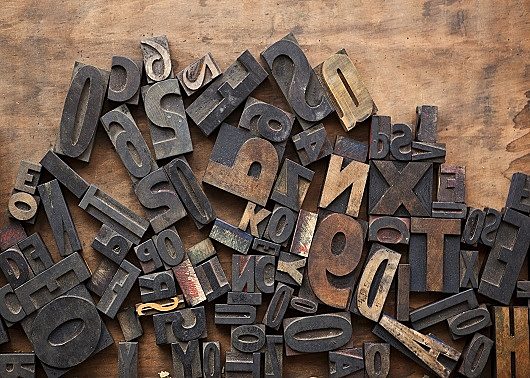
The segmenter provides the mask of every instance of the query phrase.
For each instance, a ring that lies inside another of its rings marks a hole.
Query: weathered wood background
[[[514,171],[530,172],[530,4],[527,0],[481,1],[448,0],[350,1],[323,0],[294,2],[290,0],[256,1],[203,0],[199,1],[124,1],[104,0],[92,1],[10,0],[2,3],[0,15],[0,162],[2,174],[0,204],[6,207],[20,159],[38,162],[55,140],[74,61],[81,61],[109,70],[112,54],[141,58],[139,40],[144,36],[164,34],[168,36],[176,72],[209,50],[225,70],[243,50],[248,49],[256,56],[270,44],[293,31],[314,67],[340,48],[345,48],[363,76],[381,114],[390,115],[394,121],[414,122],[416,104],[435,104],[439,106],[439,139],[447,145],[447,161],[467,167],[467,202],[473,206],[502,207],[508,190],[509,178]],[[104,131],[100,126],[90,164],[72,163],[85,178],[141,214],[128,176]],[[170,347],[156,347],[150,317],[142,320],[144,331],[139,350],[141,376],[155,377],[160,370],[171,371]],[[77,206],[76,198],[66,193],[84,248],[83,255],[91,268],[95,268],[100,258],[89,246],[100,225]],[[326,355],[306,356],[284,358],[284,372],[287,377],[327,376]],[[113,346],[71,371],[71,376],[108,376],[116,374],[117,348]],[[218,215],[227,221],[237,222],[246,202],[214,189],[206,188]],[[214,140],[206,138],[192,125],[192,135],[195,151],[188,159],[199,178],[203,175]],[[393,376],[422,375],[422,370],[394,351],[390,364]],[[221,340],[223,352],[229,347],[229,328],[213,326],[213,306],[208,305],[208,339]],[[0,347],[0,351],[30,351],[31,347],[20,327],[10,329],[11,342]],[[206,231],[198,232],[190,219],[176,225],[187,247],[206,237]],[[320,162],[304,207],[314,211],[326,166]],[[266,81],[255,93],[255,97],[285,107],[281,94]],[[356,345],[373,338],[369,321],[354,317]],[[44,213],[40,211],[35,229],[40,231],[56,260],[58,256]],[[148,127],[142,111],[132,111],[149,145]],[[332,136],[342,132],[335,117],[330,117],[325,124]],[[225,271],[230,272],[230,251],[219,248]],[[116,322],[106,319],[116,342],[123,338]],[[350,135],[366,139],[368,134],[367,124],[361,124]],[[450,341],[446,326],[441,326],[433,331],[444,340]],[[134,304],[139,298],[137,286],[126,304]],[[412,305],[418,306],[429,298],[412,296]],[[393,313],[391,296],[388,311]],[[238,115],[229,118],[234,125]]]

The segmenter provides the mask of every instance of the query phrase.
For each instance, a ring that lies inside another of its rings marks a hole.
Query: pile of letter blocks
[[[0,354],[0,377],[34,377],[37,359],[48,376],[58,377],[115,342],[102,319],[118,319],[125,341],[119,343],[119,377],[138,376],[138,341],[143,332],[139,316],[153,322],[157,345],[171,344],[173,377],[282,377],[282,365],[294,354],[328,353],[330,377],[341,377],[361,373],[373,378],[391,375],[390,346],[440,377],[459,374],[471,378],[494,372],[500,376],[530,377],[528,299],[530,295],[530,281],[519,279],[530,245],[530,180],[527,174],[514,173],[503,210],[468,208],[465,202],[465,167],[445,164],[445,145],[437,140],[437,106],[418,106],[416,125],[392,123],[389,116],[376,115],[377,108],[345,51],[339,51],[313,70],[295,38],[290,34],[261,52],[262,65],[246,50],[222,73],[210,53],[174,75],[166,36],[142,39],[143,62],[115,55],[110,72],[76,62],[63,111],[57,142],[38,164],[22,161],[8,207],[12,220],[0,232],[0,267],[9,283],[0,289],[0,342],[8,342],[6,328],[20,322],[35,352]],[[89,160],[100,121],[131,178],[134,191],[145,212],[142,218],[72,170],[67,159]],[[217,135],[202,182],[249,201],[238,225],[218,218],[184,155],[193,151],[189,127],[194,124],[207,136]],[[89,270],[81,254],[82,246],[63,193],[66,189],[79,199],[79,206],[102,224],[91,246],[104,257],[94,273]],[[321,121],[335,112],[346,133],[362,121],[371,122],[369,142],[339,136],[332,142]],[[22,225],[34,222],[40,205],[47,216],[61,260],[56,263],[38,233],[27,236]],[[328,165],[316,213],[301,208],[315,174],[312,163],[324,158]],[[269,76],[288,102],[289,112],[249,96]],[[191,217],[198,229],[208,230],[210,237],[186,250],[175,226],[185,216]],[[206,319],[213,316],[216,327],[231,327],[231,344],[221,361],[220,342],[208,339]],[[139,105],[141,98],[148,122],[154,157],[128,108]],[[464,350],[457,350],[428,331],[431,326],[444,322],[453,338],[467,338]],[[380,342],[364,342],[355,337],[355,317],[368,318]],[[408,294],[420,292],[446,293],[420,308],[410,310]],[[230,283],[215,248],[223,245],[231,249],[232,270]],[[122,306],[128,294],[139,287],[141,302],[134,307]],[[243,109],[237,127],[224,122],[236,108]],[[296,155],[283,157],[287,146],[292,141]],[[215,314],[205,312],[206,302],[215,302]],[[395,291],[395,303],[384,306],[390,291]],[[264,317],[257,317],[258,306],[266,308]],[[359,213],[364,195],[368,208]]]

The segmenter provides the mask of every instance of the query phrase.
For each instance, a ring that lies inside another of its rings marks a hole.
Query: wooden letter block
[[[225,294],[232,289],[227,280],[225,273],[217,256],[214,256],[213,258],[195,267],[196,274],[208,301],[212,301]]]
[[[380,316],[401,257],[399,253],[377,244],[372,244],[368,259],[358,283],[357,288],[350,310],[376,322],[379,320]]]
[[[65,201],[57,179],[40,185],[39,184],[38,189],[49,223],[50,224],[59,253],[63,257],[75,252],[81,251],[82,247],[68,207]]]
[[[329,378],[349,377],[353,377],[355,372],[362,373],[359,371],[365,369],[365,362],[363,356],[363,352],[362,348],[347,348],[329,352]]]
[[[136,254],[140,263],[143,272],[147,274],[152,272],[162,267],[163,265],[153,240],[149,239],[138,246],[134,248]]]
[[[249,255],[242,255],[232,254],[232,291],[243,291],[254,292],[254,285],[255,257],[257,256]]]
[[[327,89],[339,117],[342,126],[345,131],[349,131],[355,127],[356,123],[366,120],[368,117],[377,112],[377,108],[370,94],[362,81],[361,76],[344,49],[342,49],[323,62],[316,70],[320,75],[322,81]]]
[[[89,187],[89,184],[80,176],[57,155],[50,149],[41,160],[40,164],[52,175],[65,187],[78,198],[82,198],[84,194]]]
[[[440,143],[431,143],[412,141],[412,161],[420,162],[444,163],[446,154],[446,144]]]
[[[454,166],[445,164],[441,164],[438,179],[439,183],[438,187],[437,200],[441,202],[465,202],[465,166]]]
[[[373,329],[373,333],[410,358],[423,367],[433,372],[441,377],[448,378],[455,367],[460,357],[460,352],[435,338],[420,333],[405,326],[387,315],[383,315],[380,321]]]
[[[273,329],[278,330],[281,325],[289,305],[290,300],[295,290],[285,284],[279,283],[273,296],[271,300],[264,316],[262,323],[269,327]]]
[[[93,248],[117,264],[120,264],[126,256],[132,246],[132,243],[124,237],[103,223],[92,244]]]
[[[370,145],[369,156],[370,160],[380,160],[387,159],[389,155],[390,151],[391,125],[391,118],[388,116],[373,116],[372,118],[370,132]]]
[[[143,329],[138,316],[136,312],[134,307],[129,307],[117,313],[117,318],[125,341],[129,342],[138,338],[143,335]]]
[[[250,234],[255,237],[260,238],[265,230],[266,225],[266,221],[271,213],[270,211],[264,208],[259,207],[256,210],[256,203],[248,202],[240,221],[238,228],[246,232],[250,227]]]
[[[215,324],[232,325],[253,324],[256,319],[256,308],[251,305],[241,305],[219,304],[215,304],[215,313],[214,320]]]
[[[138,377],[138,342],[120,342],[118,349],[118,378],[133,378]]]
[[[294,230],[296,222],[296,213],[286,207],[279,206],[275,206],[271,215],[269,221],[267,228],[265,232],[265,237],[274,242],[278,244],[282,244],[286,243],[292,234]]]
[[[500,307],[494,306],[496,365],[496,373],[498,377],[528,377],[530,374],[530,364],[528,307]]]
[[[180,91],[179,85],[177,79],[168,79],[151,85],[142,87],[142,96],[144,104],[144,108],[148,119],[151,137],[155,153],[156,160],[159,160],[184,154],[193,151],[193,147],[183,102]]]
[[[138,280],[142,302],[147,302],[170,298],[176,296],[176,288],[174,278],[171,271],[165,271],[153,273],[139,277]]]
[[[36,219],[37,210],[40,202],[40,198],[24,192],[14,192],[11,196],[9,200],[8,205],[9,215],[16,220],[26,222],[30,224],[34,224]]]
[[[250,95],[267,76],[266,72],[247,49],[237,59],[223,74],[215,79],[208,87],[205,91],[201,93],[194,102],[187,107],[186,112],[204,134],[208,136]]]
[[[469,208],[467,217],[462,235],[461,241],[466,244],[471,245],[476,245],[481,235],[484,223],[485,217],[485,212],[479,209],[473,208]]]
[[[274,186],[271,196],[272,200],[295,211],[299,211],[302,205],[314,175],[314,171],[304,167],[289,159],[285,159]]]
[[[250,136],[247,130],[236,128],[227,124],[223,124],[218,135],[203,178],[204,182],[235,195],[265,207],[274,182],[279,163],[279,157],[273,145],[268,141],[264,139]]]
[[[409,306],[410,294],[410,264],[398,264],[398,271],[396,291],[396,319],[401,322],[408,322],[409,320],[410,304]]]
[[[447,320],[453,339],[457,339],[461,337],[469,335],[478,331],[491,325],[491,319],[490,314],[485,304],[484,304],[476,308],[468,310],[463,312],[448,319]]]
[[[411,291],[435,291],[449,293],[458,293],[460,285],[460,220],[456,219],[411,218],[411,235],[409,255],[409,261],[411,268]]]
[[[279,256],[275,278],[276,281],[295,286],[300,286],[302,282],[303,277],[303,273],[306,265],[307,259],[303,257],[281,251]]]
[[[272,77],[275,81],[295,114],[299,122],[303,129],[307,129],[313,124],[320,121],[333,111],[324,89],[315,72],[311,67],[305,55],[293,34],[289,34],[273,44],[261,53],[261,56],[267,65]]]
[[[298,217],[294,231],[291,245],[290,249],[290,253],[298,255],[304,257],[308,257],[317,223],[318,216],[317,213],[310,212],[305,210],[301,209],[298,215]]]
[[[175,227],[171,227],[160,232],[152,238],[156,245],[156,248],[161,259],[167,269],[168,269],[181,263],[185,256],[185,251],[180,237]]]
[[[495,240],[496,234],[502,220],[502,214],[498,211],[494,209],[490,208],[484,208],[485,216],[484,224],[480,238],[480,243],[487,246],[491,247]]]
[[[265,345],[266,340],[265,335],[265,326],[261,324],[257,325],[243,325],[232,328],[231,335],[231,341],[233,348],[241,352],[246,353],[252,353],[261,351]]]
[[[138,127],[126,105],[122,105],[104,114],[100,119],[114,147],[131,178],[134,185],[141,179],[158,168],[152,157],[148,147]]]
[[[264,374],[265,378],[281,378],[283,375],[283,335],[266,335],[266,347],[264,359],[265,359],[265,368]]]
[[[305,166],[332,154],[333,149],[327,135],[326,129],[324,128],[323,124],[318,124],[293,136],[292,139],[296,149],[299,158],[302,165]]]
[[[424,163],[388,161],[382,161],[374,160],[370,164],[369,210],[369,214],[374,215],[417,216],[431,216],[433,171],[432,164],[428,163]]]
[[[418,141],[423,142],[435,143],[437,140],[437,130],[438,110],[438,106],[428,105],[424,105],[416,107],[416,137]]]
[[[294,120],[294,115],[286,112],[270,104],[249,97],[247,101],[239,122],[239,127],[250,130],[253,135],[261,137],[275,143],[285,142],[288,138],[291,132]]]
[[[313,314],[317,312],[318,308],[318,304],[317,302],[310,299],[299,297],[292,297],[290,304],[291,308],[304,313]]]
[[[260,292],[266,294],[274,293],[275,278],[276,260],[274,256],[255,256],[255,270],[254,274],[255,278],[255,289]]]
[[[461,355],[463,355],[462,362],[458,371],[461,374],[469,378],[477,378],[481,377],[485,367],[488,362],[490,353],[495,342],[486,336],[476,333],[473,338],[465,348]]]
[[[187,161],[182,156],[173,160],[164,167],[170,180],[177,192],[187,211],[195,222],[196,226],[200,229],[205,225],[213,222],[216,216],[214,211],[210,203]]]
[[[34,194],[36,190],[39,181],[42,165],[23,160],[21,160],[19,170],[16,179],[14,187],[15,190],[24,192],[30,194]]]
[[[262,293],[237,292],[228,292],[227,299],[227,304],[238,305],[248,305],[257,306],[261,305],[262,301]]]
[[[410,238],[410,218],[403,218],[387,216],[369,216],[369,223],[368,240],[385,244],[409,244]]]
[[[494,244],[489,254],[482,274],[478,292],[483,295],[504,304],[508,304],[515,288],[516,283],[526,255],[530,246],[530,217],[516,211],[512,209],[508,208],[504,215],[496,236]]]
[[[135,305],[136,313],[140,316],[146,316],[153,315],[157,313],[162,313],[172,311],[183,308],[185,304],[183,295],[179,295],[170,299],[148,303],[141,303]]]
[[[168,41],[166,36],[163,35],[141,40],[140,46],[143,54],[144,65],[148,83],[158,82],[166,79],[174,77],[170,55]]]
[[[171,346],[173,366],[173,373],[175,377],[198,378],[202,377],[199,342],[198,340],[192,340],[187,342],[182,342],[172,343]]]
[[[366,162],[368,155],[368,143],[359,141],[345,136],[337,135],[336,138],[334,147],[333,154],[341,156],[347,160],[344,161],[349,162],[353,160],[358,161],[363,163]]]
[[[172,268],[173,272],[178,284],[182,291],[186,301],[191,306],[195,306],[205,301],[206,301],[206,296],[195,271],[189,259],[187,257],[180,264]]]
[[[15,220],[7,217],[5,224],[0,228],[0,252],[5,250],[24,239],[28,236],[21,222]]]
[[[220,343],[217,341],[210,341],[206,342],[203,342],[202,366],[203,372],[203,377],[208,378],[221,378],[221,360]]]
[[[64,104],[60,125],[60,131],[54,149],[56,153],[88,162],[90,159],[99,117],[103,106],[109,78],[109,73],[93,66],[75,62],[73,70],[71,83]]]
[[[478,278],[480,268],[478,258],[478,251],[468,250],[460,250],[460,288],[472,288],[477,289],[479,284]]]
[[[347,312],[340,312],[338,313],[333,313],[285,319],[283,323],[287,357],[288,356],[301,353],[314,353],[327,352],[332,350],[339,349],[347,344],[351,340],[352,332],[351,315]]]
[[[217,217],[209,235],[210,238],[240,253],[246,254],[249,250],[252,243],[253,237],[249,234],[245,232],[240,230],[236,227],[229,224],[218,218]]]
[[[7,378],[35,378],[35,353],[18,353],[4,353],[0,354],[0,376]]]
[[[405,161],[410,161],[412,158],[412,149],[413,133],[412,129],[409,125],[405,124],[392,124],[391,129],[390,151],[394,160]]]
[[[277,243],[271,242],[267,240],[258,238],[254,238],[253,242],[252,247],[253,250],[264,254],[270,254],[268,255],[278,256],[278,255],[280,251],[281,245]]]
[[[246,377],[259,378],[261,375],[261,353],[243,353],[235,351],[230,351],[226,353],[225,376],[227,378],[237,378]]]
[[[435,218],[458,219],[465,219],[467,214],[467,208],[464,203],[450,202],[436,202],[436,201],[432,203],[432,217]]]
[[[211,53],[208,53],[192,63],[177,74],[178,79],[187,96],[191,95],[208,84],[222,73],[217,63]]]
[[[0,268],[2,271],[9,284],[15,289],[30,279],[34,277],[34,273],[30,267],[25,257],[17,246],[13,246],[0,254]]]
[[[519,172],[512,175],[510,187],[506,203],[506,207],[519,211],[527,215],[530,215],[530,177],[527,175]]]
[[[206,320],[205,310],[203,306],[193,308],[186,308],[181,310],[153,315],[153,321],[155,332],[156,342],[158,345],[182,341],[184,342],[207,337]]]
[[[331,154],[324,185],[318,206],[336,212],[341,212],[354,217],[358,217],[370,166],[361,162],[353,161],[345,165],[343,157]]]
[[[107,95],[108,100],[120,103],[127,103],[133,105],[138,105],[139,96],[139,92],[141,81],[143,65],[143,61],[135,61],[127,57],[119,56],[113,56]]]
[[[100,297],[102,296],[108,287],[112,279],[116,273],[119,267],[120,266],[104,256],[95,270],[92,274],[89,281],[86,283],[86,287],[90,292],[94,293]]]
[[[366,371],[366,375],[370,378],[386,378],[390,371],[390,345],[386,343],[364,343],[364,362]]]
[[[314,293],[323,303],[336,308],[345,309],[349,301],[353,285],[358,275],[355,271],[360,260],[366,233],[366,229],[361,222],[343,214],[333,213],[324,218],[319,224],[315,233],[308,258],[308,274],[309,282]]]
[[[14,293],[12,286],[9,283],[0,288],[0,315],[6,323],[8,327],[9,326],[22,320],[26,317],[26,314],[22,307],[18,298]]]
[[[210,239],[207,238],[187,249],[187,255],[189,259],[193,266],[196,266],[205,261],[211,258],[216,256],[216,251]]]

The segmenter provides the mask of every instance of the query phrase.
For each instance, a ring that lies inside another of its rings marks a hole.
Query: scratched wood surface
[[[76,2],[18,0],[3,2],[0,14],[0,133],[1,182],[0,205],[6,208],[20,159],[38,161],[54,143],[73,65],[76,60],[109,70],[112,54],[141,59],[139,40],[144,36],[166,34],[170,42],[171,54],[176,72],[207,52],[211,52],[225,70],[243,50],[248,49],[255,55],[290,31],[294,32],[313,67],[341,48],[345,48],[361,73],[379,109],[379,114],[390,115],[394,121],[413,123],[417,104],[435,104],[439,106],[439,139],[447,145],[447,162],[467,166],[467,202],[473,206],[502,207],[508,190],[509,178],[514,171],[530,172],[530,27],[529,19],[530,3],[526,0],[484,1],[435,0],[363,1],[310,0],[296,3],[289,0],[232,2],[228,0],[176,1],[115,1],[105,0]],[[100,126],[90,164],[72,163],[82,176],[141,214],[142,210],[132,191],[129,178],[105,133]],[[139,370],[142,376],[155,377],[160,370],[171,371],[170,347],[156,347],[150,318],[143,318],[144,336],[140,339]],[[91,268],[95,268],[100,258],[90,245],[100,225],[77,206],[77,199],[67,192],[67,198],[83,244],[83,255]],[[288,377],[327,376],[326,355],[303,355],[284,359],[284,375]],[[107,376],[117,374],[117,347],[114,345],[71,371],[70,376]],[[246,202],[212,188],[206,188],[219,217],[237,224]],[[203,175],[215,137],[205,138],[196,127],[191,126],[195,152],[188,157],[198,177]],[[423,375],[422,370],[393,350],[391,358],[391,376]],[[315,164],[316,174],[303,207],[314,211],[325,172],[325,163]],[[229,347],[229,328],[213,326],[213,305],[208,305],[208,339],[222,341],[222,355]],[[185,219],[176,225],[187,247],[207,236],[207,230],[199,233],[191,220]],[[0,352],[32,350],[19,325],[10,330],[11,342],[0,347]],[[354,344],[360,346],[363,342],[377,339],[371,334],[372,323],[354,316]],[[281,94],[267,81],[254,93],[255,97],[285,108]],[[57,261],[58,256],[45,215],[40,210],[36,227],[28,227],[28,232],[39,229]],[[149,145],[148,128],[143,111],[132,111]],[[329,134],[343,133],[335,115],[325,121]],[[123,340],[117,322],[106,319],[116,342]],[[363,123],[349,134],[367,140],[368,125]],[[219,248],[222,263],[229,275],[230,251]],[[433,297],[411,295],[412,306],[416,307]],[[450,343],[447,326],[432,329],[440,337]],[[133,304],[139,300],[138,287],[125,303]],[[393,315],[393,298],[391,294],[386,310]],[[230,123],[237,124],[237,114],[229,118]],[[286,156],[296,156],[290,147]],[[464,342],[451,343],[461,349]]]

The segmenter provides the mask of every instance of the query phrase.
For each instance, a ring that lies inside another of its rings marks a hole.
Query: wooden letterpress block
[[[517,281],[517,286],[516,297],[519,298],[530,298],[530,281]]]
[[[7,284],[0,288],[0,315],[5,322],[8,327],[22,320],[26,317],[26,314],[22,307],[18,298],[14,293],[12,286]]]
[[[298,44],[293,34],[289,34],[273,44],[260,54],[269,69],[272,77],[277,84],[296,116],[303,129],[307,129],[316,122],[320,122],[323,118],[333,112],[333,108],[328,99],[324,89],[315,72],[311,67],[304,53]]]
[[[428,105],[421,105],[416,108],[416,137],[418,141],[423,142],[436,143],[437,139],[437,130],[438,110],[438,106]]]
[[[152,238],[156,246],[156,249],[166,269],[168,269],[179,264],[184,260],[185,252],[182,241],[174,226],[164,230]]]
[[[135,247],[134,248],[135,254],[136,254],[140,263],[143,272],[147,274],[152,272],[162,267],[163,265],[155,245],[152,239],[150,239]]]
[[[218,218],[217,217],[209,235],[210,238],[240,253],[246,254],[249,250],[252,243],[253,237],[249,234],[245,232],[238,229],[238,228],[227,223]]]
[[[89,188],[89,184],[80,176],[58,156],[50,149],[41,160],[40,164],[64,186],[73,194],[80,199]]]
[[[24,239],[27,238],[26,232],[21,222],[14,220],[10,218],[6,218],[6,222],[0,229],[0,251],[3,251]]]
[[[280,244],[276,243],[263,239],[258,238],[254,238],[253,242],[252,247],[253,250],[264,254],[270,254],[268,255],[278,256],[281,246]]]
[[[290,251],[291,254],[295,254],[304,257],[308,257],[317,223],[318,216],[317,213],[310,212],[305,210],[301,209],[298,215],[298,217],[294,231]]]
[[[479,307],[478,306],[478,302],[473,289],[469,289],[462,292],[429,304],[413,311],[410,314],[410,320],[414,329],[419,331],[438,323],[446,320],[465,311]]]
[[[195,306],[205,301],[206,301],[206,296],[195,271],[191,263],[187,257],[178,265],[173,267],[172,270],[178,284],[182,291],[186,301],[191,306]]]
[[[140,45],[142,51],[145,70],[148,83],[158,82],[166,79],[174,77],[172,66],[168,41],[166,36],[162,35],[141,40]]]
[[[189,165],[184,157],[179,157],[164,166],[167,175],[173,186],[176,190],[187,211],[194,221],[199,230],[205,225],[214,221],[215,217],[215,213],[207,197]]]
[[[530,375],[530,364],[528,307],[502,307],[494,306],[496,365],[496,373],[498,377],[526,377]]]
[[[140,292],[142,302],[147,302],[156,301],[162,299],[167,299],[176,296],[176,288],[174,278],[171,271],[164,271],[162,272],[158,272],[138,277]]]
[[[491,208],[484,208],[485,215],[484,224],[481,234],[480,239],[480,243],[487,246],[491,247],[495,240],[496,234],[502,220],[502,216],[501,212]]]
[[[210,239],[207,238],[189,248],[186,253],[189,259],[193,266],[196,266],[205,261],[217,255],[217,253]]]
[[[351,316],[349,312],[339,312],[335,313],[323,314],[304,317],[290,318],[284,320],[283,325],[287,356],[302,353],[314,353],[327,352],[332,350],[339,349],[344,346],[350,341],[352,334]],[[332,329],[333,333],[327,333]]]
[[[200,356],[199,341],[197,340],[193,340],[186,342],[182,342],[172,343],[171,346],[173,366],[173,372],[176,377],[181,377],[198,378],[202,377],[202,373]]]
[[[390,151],[391,125],[391,118],[388,116],[373,116],[372,118],[370,132],[370,141],[369,160],[380,160],[387,159],[389,155]]]
[[[278,330],[281,325],[289,305],[290,300],[295,290],[285,284],[279,283],[273,296],[270,301],[263,319],[262,323],[269,327],[273,329]]]
[[[255,280],[254,276],[255,266],[255,256],[251,255],[242,255],[232,254],[232,291],[243,291],[254,292],[254,286]]]
[[[412,141],[412,161],[421,162],[444,163],[446,154],[446,144],[442,143],[432,143]]]
[[[353,217],[358,217],[370,166],[360,162],[354,161],[344,164],[344,158],[340,156],[331,154],[324,185],[319,202],[319,207],[328,209],[332,211],[344,213]]]
[[[250,234],[256,238],[260,238],[264,233],[268,218],[271,213],[270,211],[264,208],[260,207],[256,208],[256,203],[248,202],[240,221],[238,228],[246,232],[250,227]]]
[[[290,307],[296,310],[304,313],[313,314],[317,312],[318,308],[318,303],[315,301],[305,298],[296,296],[291,298]]]
[[[368,155],[368,144],[364,142],[358,141],[354,139],[339,135],[337,134],[334,147],[333,154],[344,157],[346,162],[349,162],[353,160],[358,161],[363,163],[366,162]]]
[[[399,264],[398,267],[397,277],[396,296],[396,319],[401,322],[405,322],[409,321],[409,317],[410,307],[409,303],[410,285],[410,264]]]
[[[168,300],[156,301],[158,302],[144,303],[136,304],[135,309],[138,316],[145,316],[172,311],[183,308],[185,304],[183,295],[179,295],[175,297]]]
[[[262,293],[269,294],[274,292],[276,260],[274,256],[255,256],[255,268],[254,272],[255,282],[255,289]]]
[[[480,268],[478,258],[478,251],[470,250],[460,250],[460,288],[478,288],[479,283],[478,279],[479,277],[479,272]]]
[[[117,318],[125,341],[131,341],[140,337],[143,335],[143,329],[138,316],[136,312],[134,307],[129,307],[117,313]]]
[[[265,232],[264,237],[278,244],[285,245],[291,236],[294,230],[296,222],[296,213],[286,207],[278,206],[276,205],[269,219],[269,223]]]
[[[138,244],[149,226],[149,222],[136,214],[126,207],[99,189],[95,185],[91,185],[78,205],[83,209],[98,220],[116,231],[135,244]]]
[[[300,165],[289,159],[285,159],[277,178],[271,195],[272,200],[295,211],[299,211],[302,205],[315,172]]]
[[[39,193],[50,225],[52,230],[59,253],[63,257],[75,252],[81,251],[82,246],[80,241],[68,207],[64,198],[57,180],[53,180],[44,184],[38,186]]]
[[[103,224],[97,234],[91,246],[96,250],[117,264],[120,264],[126,256],[132,246],[132,242],[128,240],[123,236],[106,225]]]
[[[318,124],[293,136],[292,139],[296,149],[299,158],[302,165],[305,166],[332,154],[333,149],[329,140],[326,130],[322,124]]]
[[[247,49],[237,59],[222,75],[218,77],[209,85],[207,89],[198,96],[193,103],[186,108],[186,112],[203,133],[208,136],[250,95],[267,76],[266,72]]]
[[[60,130],[54,148],[54,152],[58,154],[67,156],[88,162],[90,159],[99,117],[103,106],[109,77],[109,73],[96,67],[75,62],[70,85],[64,104],[60,125]]]
[[[215,313],[214,320],[215,324],[235,325],[248,324],[253,324],[256,319],[256,307],[249,305],[239,305],[219,304],[215,304]]]
[[[481,235],[484,223],[485,217],[485,212],[479,209],[473,208],[469,208],[467,217],[462,235],[461,241],[466,244],[471,245],[476,245]]]
[[[179,341],[184,342],[207,337],[206,319],[205,310],[203,306],[192,308],[187,308],[172,312],[153,315],[153,322],[156,340],[157,345],[172,343]]]
[[[141,81],[143,65],[143,61],[135,61],[127,57],[119,56],[113,56],[107,95],[107,99],[114,102],[123,103],[127,103],[133,105],[138,105],[139,96],[139,92]]]
[[[270,104],[248,97],[245,107],[240,118],[238,126],[251,131],[252,135],[259,136],[274,143],[279,143],[286,142],[291,132],[294,120],[294,115],[286,112]]]
[[[345,131],[349,131],[355,127],[357,122],[363,121],[373,114],[377,113],[377,108],[370,94],[362,81],[360,74],[344,49],[342,49],[330,57],[315,69],[319,75],[328,92],[339,117],[342,126]]]
[[[345,309],[349,301],[353,285],[358,275],[357,267],[361,257],[366,232],[366,228],[361,222],[343,214],[331,213],[322,220],[318,226],[315,233],[308,258],[307,270],[310,285],[316,297],[324,303],[332,307]]]
[[[151,138],[153,145],[156,160],[159,160],[185,154],[193,151],[193,147],[181,93],[177,79],[168,79],[151,85],[142,87],[142,95],[144,107],[149,124]]]
[[[222,73],[217,63],[211,53],[207,53],[206,55],[196,60],[181,71],[177,75],[179,81],[186,94],[189,96],[207,85]]]
[[[455,166],[442,163],[439,169],[437,200],[441,202],[465,202],[465,166]]]
[[[380,321],[374,328],[372,332],[379,337],[426,369],[431,371],[441,377],[448,378],[451,373],[454,369],[460,357],[460,352],[439,340],[409,328],[387,315],[383,315]]]
[[[460,285],[460,223],[459,219],[411,218],[411,235],[409,255],[409,261],[411,268],[411,291],[436,291],[448,293],[458,293]]]
[[[39,181],[42,165],[34,163],[28,161],[22,160],[20,164],[19,170],[16,179],[14,187],[15,190],[23,192],[30,194],[34,194],[36,190]]]
[[[257,325],[255,324],[253,325],[243,325],[232,327],[231,334],[231,344],[234,349],[244,353],[249,353],[260,352],[265,345],[266,341],[265,330],[265,326],[261,324]]]
[[[26,259],[18,247],[15,245],[0,254],[0,268],[9,284],[15,289],[22,284],[28,281],[29,279],[34,277],[34,273],[31,268]]]
[[[141,272],[142,271],[126,260],[124,260],[120,265],[117,271],[99,301],[97,307],[100,311],[111,318],[115,317],[123,302],[129,293]]]
[[[530,217],[516,211],[512,209],[508,208],[504,215],[496,236],[494,244],[489,254],[482,274],[478,292],[487,297],[495,300],[504,304],[508,304],[515,287],[517,279],[530,245]]]
[[[266,335],[266,348],[264,358],[265,362],[264,373],[265,378],[281,378],[283,373],[283,335]]]
[[[35,377],[35,353],[19,353],[4,353],[0,354],[0,376],[7,378],[31,378]]]
[[[353,374],[365,368],[365,362],[363,356],[363,348],[348,348],[329,352],[329,378],[335,378],[353,376]]]
[[[412,129],[409,125],[405,124],[393,124],[391,127],[390,151],[394,159],[402,161],[410,161],[412,158],[412,151],[413,133]]]
[[[369,221],[368,240],[385,244],[409,244],[410,238],[410,218],[404,218],[385,216],[369,216]]]
[[[228,292],[227,299],[227,304],[238,305],[248,305],[257,306],[261,305],[262,301],[262,292],[255,293],[245,292]]]
[[[306,265],[307,259],[303,257],[281,251],[278,262],[277,267],[275,278],[276,281],[295,286],[300,286],[302,282],[303,277],[303,273]]]
[[[431,216],[433,173],[432,164],[428,163],[405,162],[391,161],[381,161],[375,160],[370,163],[369,210],[369,214],[374,215],[417,216]]]
[[[94,293],[99,297],[103,296],[104,293],[108,287],[112,279],[116,273],[119,267],[119,265],[115,263],[111,260],[105,257],[104,256],[95,270],[92,274],[89,281],[86,283],[86,287],[90,292]]]
[[[134,185],[141,179],[158,168],[140,131],[135,121],[126,105],[120,105],[120,106],[108,112],[101,117],[101,121],[115,149],[131,178]]]
[[[350,310],[376,322],[379,320],[380,316],[401,257],[399,253],[378,244],[372,244],[368,259],[361,276],[358,282],[356,291],[351,301]]]
[[[138,377],[138,342],[120,342],[118,348],[118,378],[133,378]]]
[[[261,353],[243,353],[235,351],[230,351],[226,353],[225,376],[227,378],[239,378],[247,376],[254,378],[259,378],[261,375]]]
[[[370,378],[382,378],[387,377],[390,371],[390,345],[386,343],[368,343],[364,342],[364,362],[366,371],[366,375]]]
[[[434,201],[436,202],[432,202],[432,217],[435,218],[465,219],[467,214],[467,208],[465,203],[449,202],[438,202]]]
[[[214,300],[230,291],[231,287],[227,280],[225,273],[217,256],[214,257],[203,263],[195,267],[195,270],[200,283],[208,301]]]
[[[490,314],[485,304],[484,304],[476,308],[468,310],[447,319],[448,324],[451,331],[452,338],[456,340],[461,337],[469,335],[478,331],[491,325],[491,319]]]
[[[279,157],[275,148],[270,142],[262,138],[252,137],[247,130],[223,124],[220,129],[203,178],[203,182],[265,207],[274,182],[279,163]]]
[[[38,196],[34,196],[25,192],[15,192],[11,196],[8,203],[8,207],[9,215],[16,220],[25,222],[30,224],[34,224],[36,219],[37,210],[40,202],[40,198]]]
[[[217,341],[209,341],[203,342],[202,365],[203,373],[203,377],[208,378],[221,378],[221,360],[220,343]]]
[[[506,203],[506,207],[519,211],[527,215],[530,215],[530,177],[527,175],[519,172],[513,174],[511,179],[511,183]]]
[[[490,353],[495,342],[486,336],[476,333],[471,340],[462,353],[462,362],[458,371],[461,374],[469,378],[479,378],[484,370],[485,367],[488,362]]]

